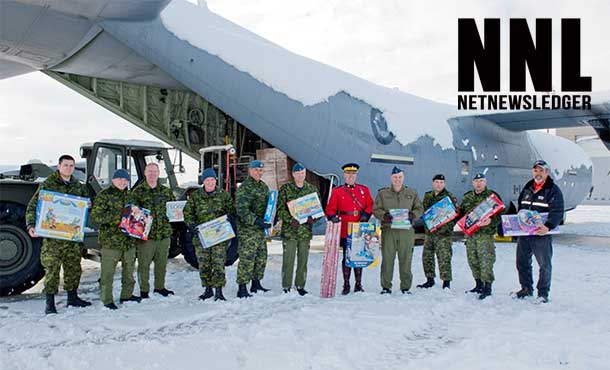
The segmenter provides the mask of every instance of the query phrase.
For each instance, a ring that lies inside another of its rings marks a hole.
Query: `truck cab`
[[[36,191],[39,185],[49,175],[56,170],[39,162],[21,166],[20,170],[9,173],[0,174],[0,296],[19,294],[35,285],[45,274],[40,262],[41,238],[30,238],[26,230],[25,215],[28,203]],[[130,189],[145,181],[144,170],[148,163],[155,163],[159,166],[161,175],[159,179],[160,185],[169,187],[179,199],[184,192],[178,185],[170,155],[171,148],[161,143],[152,141],[107,139],[81,145],[80,156],[86,161],[79,172],[74,174],[76,178],[83,179],[89,189],[92,201],[98,193],[111,185],[112,175],[116,169],[123,168],[131,174]],[[97,227],[89,218],[83,245],[83,256],[94,260],[99,257],[99,247],[97,239]],[[179,236],[180,231],[176,228],[170,249],[170,256],[174,257],[180,253]],[[184,171],[179,164],[179,171]]]

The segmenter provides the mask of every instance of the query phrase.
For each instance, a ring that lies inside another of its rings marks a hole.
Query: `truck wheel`
[[[35,285],[44,275],[44,270],[40,262],[41,238],[30,238],[26,231],[22,228],[11,224],[0,225],[0,296],[5,296],[19,294]]]

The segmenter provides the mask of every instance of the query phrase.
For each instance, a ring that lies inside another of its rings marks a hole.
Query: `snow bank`
[[[454,115],[454,108],[393,89],[380,86],[337,69],[293,53],[213,13],[206,7],[200,7],[182,0],[173,0],[161,14],[161,20],[167,29],[181,39],[220,58],[237,69],[247,73],[262,83],[307,106],[323,102],[342,91],[373,106],[383,112],[391,130],[402,144],[408,144],[425,135],[429,135],[443,148],[453,148],[453,136],[446,119]]]

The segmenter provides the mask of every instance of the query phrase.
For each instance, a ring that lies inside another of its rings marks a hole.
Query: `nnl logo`
[[[552,19],[536,19],[536,42],[532,37],[526,19],[510,19],[509,56],[510,92],[524,92],[526,88],[526,65],[529,70],[534,89],[539,92],[549,92],[553,90],[552,81]],[[458,19],[458,91],[463,92],[474,92],[474,65],[476,67],[483,90],[487,92],[499,92],[501,87],[500,78],[500,19],[484,19],[484,41],[482,41],[474,19]],[[571,108],[584,109],[577,104],[590,105],[589,95],[563,96],[547,96],[545,100],[550,104],[538,105],[538,97],[534,95],[460,95],[458,103],[459,109],[484,109],[486,102],[490,109],[542,109]],[[580,19],[561,19],[561,91],[566,92],[577,92],[591,91],[592,87],[591,77],[585,77],[580,74],[581,61],[580,56]],[[482,107],[473,106],[472,100],[480,101]],[[515,99],[519,100],[518,106],[514,106]],[[553,105],[553,99],[561,107]],[[502,103],[504,99],[508,106]]]

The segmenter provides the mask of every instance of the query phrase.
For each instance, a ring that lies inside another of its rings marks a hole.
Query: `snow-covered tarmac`
[[[37,369],[236,369],[549,369],[608,370],[610,365],[610,207],[583,206],[570,213],[563,231],[574,235],[602,237],[592,246],[572,241],[565,244],[555,243],[551,303],[538,305],[533,300],[517,301],[508,294],[518,288],[514,243],[498,243],[494,295],[484,301],[463,292],[473,286],[463,243],[454,243],[454,278],[451,291],[442,291],[438,285],[428,291],[415,288],[410,296],[395,293],[390,296],[379,296],[379,268],[365,269],[364,274],[365,293],[326,299],[318,298],[322,254],[311,253],[307,288],[311,294],[305,297],[280,292],[281,255],[273,254],[269,258],[264,284],[273,290],[246,300],[236,300],[235,265],[228,268],[227,302],[201,302],[196,299],[202,291],[197,273],[180,258],[170,261],[167,286],[177,294],[169,298],[154,296],[140,304],[128,303],[115,312],[102,308],[97,283],[99,264],[89,261],[83,261],[82,295],[95,303],[86,309],[65,308],[65,293],[59,297],[58,315],[45,316],[40,283],[22,296],[0,299],[0,370]],[[424,280],[421,264],[421,247],[416,247],[413,260],[414,286]],[[118,299],[119,279],[118,273],[114,292]],[[395,291],[399,279],[395,275]]]

